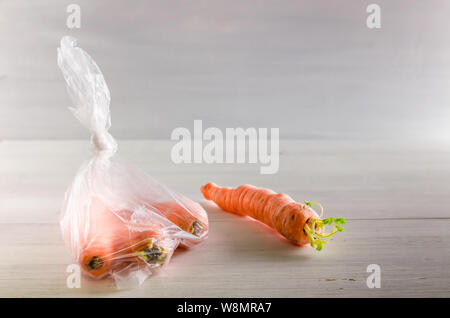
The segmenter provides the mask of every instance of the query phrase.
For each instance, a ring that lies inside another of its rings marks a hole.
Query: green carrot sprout
[[[322,219],[323,213],[323,208],[321,204],[315,202],[305,201],[305,204],[311,207],[314,205],[318,205],[321,209],[321,213],[319,218],[312,218],[304,225],[304,230],[308,237],[310,241],[311,247],[312,247],[319,251],[322,250],[324,245],[329,241],[330,237],[339,232],[345,231],[345,228],[342,227],[342,225],[346,224],[346,220],[342,217],[336,217],[338,218],[330,217]],[[332,226],[331,231],[327,233],[320,231],[328,225]]]

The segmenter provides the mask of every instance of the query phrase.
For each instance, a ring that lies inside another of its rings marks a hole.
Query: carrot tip
[[[207,200],[211,200],[211,188],[214,188],[218,186],[214,183],[210,182],[206,184],[202,186],[201,186],[200,190],[201,192]]]
[[[101,268],[104,264],[104,262],[101,258],[97,256],[93,256],[90,260],[86,265],[88,269],[92,270],[96,270]]]
[[[149,244],[148,243],[146,247],[139,251],[136,251],[135,254],[137,256],[144,260],[147,264],[157,265],[158,266],[164,263],[165,260],[167,256],[167,253],[164,248],[161,247],[155,244],[154,243],[152,239]]]

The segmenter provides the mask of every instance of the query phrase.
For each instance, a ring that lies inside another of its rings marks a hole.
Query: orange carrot
[[[285,194],[278,194],[271,190],[262,188],[258,188],[251,185],[243,185],[237,188],[220,187],[211,182],[201,187],[201,192],[207,200],[213,200],[222,210],[249,216],[264,223],[277,231],[287,239],[297,245],[301,246],[310,243],[312,247],[321,250],[324,244],[328,242],[329,238],[336,233],[345,230],[341,225],[346,223],[344,218],[333,218],[321,219],[312,208],[313,203],[321,208],[323,215],[323,209],[321,205],[317,203],[305,201],[305,204],[295,202],[292,198]],[[327,234],[323,233],[322,229],[326,226],[334,223],[333,229]]]
[[[89,230],[80,234],[80,241],[82,249],[78,260],[83,271],[90,276],[96,278],[102,278],[108,275],[111,269],[127,264],[145,261],[146,264],[152,267],[156,267],[162,265],[173,248],[169,246],[167,248],[159,243],[165,240],[164,232],[162,226],[157,224],[140,225],[140,228],[136,228],[134,224],[129,224],[120,219],[116,214],[112,212],[102,200],[94,197],[86,207],[90,217],[82,219],[82,227]],[[125,211],[120,211],[120,213],[132,213]]]
[[[146,231],[138,235],[130,235],[130,239],[124,239],[120,245],[115,246],[111,244],[105,244],[105,241],[101,246],[95,245],[85,249],[80,256],[80,265],[84,272],[90,276],[96,278],[101,278],[107,275],[112,268],[122,267],[128,264],[135,263],[144,263],[152,267],[158,267],[164,264],[171,248],[167,248],[160,243],[164,240],[164,236],[156,234],[155,232]]]

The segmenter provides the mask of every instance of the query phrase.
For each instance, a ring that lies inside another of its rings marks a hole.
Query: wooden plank
[[[167,141],[129,140],[119,141],[120,154],[127,160],[138,165],[165,184],[200,201],[198,187],[208,181],[231,186],[247,183],[267,186],[301,199],[320,200],[326,205],[326,214],[348,217],[348,231],[336,237],[324,251],[319,253],[307,248],[297,248],[287,243],[259,223],[220,211],[214,205],[202,201],[210,216],[211,227],[210,236],[206,242],[188,251],[178,250],[164,273],[150,278],[140,289],[117,291],[110,280],[98,282],[83,278],[82,289],[67,289],[65,281],[67,276],[66,269],[71,260],[61,238],[58,221],[63,194],[81,163],[90,156],[88,141],[62,141],[2,141],[0,145],[0,296],[24,297],[61,296],[77,297],[88,296],[184,297],[188,296],[307,297],[329,296],[333,297],[450,296],[450,231],[449,197],[450,152],[435,145],[401,145],[390,143],[366,143],[334,141],[282,141],[280,172],[274,175],[260,175],[256,165],[175,165],[170,160],[171,143]],[[382,289],[368,289],[365,282],[367,265],[380,264],[382,271]]]
[[[169,141],[124,141],[119,142],[120,156],[137,165],[164,184],[197,200],[202,199],[199,189],[200,185],[212,181],[222,185],[235,186],[245,183],[268,187],[280,192],[288,193],[297,200],[312,200],[321,202],[326,208],[327,214],[356,218],[439,217],[450,217],[450,151],[437,146],[327,141],[281,141],[280,170],[276,175],[260,175],[258,165],[174,164],[170,159],[170,151],[173,143]],[[63,195],[81,163],[89,157],[89,141],[5,141],[0,143],[0,210],[8,211],[0,214],[0,222],[21,222],[24,218],[31,222],[54,222],[57,218]]]
[[[337,237],[321,253],[308,248],[299,248],[291,245],[259,223],[220,211],[214,207],[208,207],[211,225],[210,237],[204,243],[190,250],[177,250],[169,266],[157,276],[151,277],[138,289],[117,291],[112,281],[108,280],[98,282],[83,278],[81,289],[70,289],[66,287],[66,266],[71,262],[59,234],[59,227],[55,224],[16,224],[0,225],[0,252],[2,259],[0,266],[0,296],[24,297],[58,296],[77,297],[87,296],[180,297],[324,297],[391,297],[395,296],[418,297],[450,297],[450,272],[449,265],[450,245],[449,220],[349,220],[348,231]],[[366,269],[369,264],[381,265],[381,289],[369,289],[366,284]]]
[[[138,7],[118,2],[77,0],[82,9],[82,29],[65,28],[67,2],[50,0],[30,6],[30,0],[0,1],[0,136],[6,138],[82,138],[87,134],[66,108],[71,105],[67,95],[61,73],[56,66],[56,48],[62,35],[68,34],[79,38],[79,45],[93,57],[103,71],[111,91],[112,129],[117,137],[166,138],[175,127],[192,127],[193,120],[203,118],[205,127],[280,127],[283,136],[302,138],[306,136],[410,138],[425,136],[432,138],[448,137],[448,106],[450,102],[447,86],[450,79],[448,55],[450,43],[449,1],[408,0],[406,5],[399,1],[381,0],[375,1],[382,9],[382,30],[371,32],[366,26],[368,1],[348,1],[343,5],[336,2],[308,0],[286,1],[281,5],[273,1],[217,1],[173,5],[159,1],[142,1]]]

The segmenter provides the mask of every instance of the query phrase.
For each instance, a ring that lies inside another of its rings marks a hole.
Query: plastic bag
[[[58,50],[58,65],[62,71],[67,84],[68,91],[74,105],[70,110],[91,132],[94,156],[81,166],[72,184],[66,193],[60,223],[63,237],[73,257],[80,265],[84,273],[94,278],[113,277],[119,288],[135,287],[140,284],[150,275],[167,264],[179,244],[189,247],[203,241],[208,236],[208,223],[207,214],[201,206],[187,198],[171,191],[143,172],[120,161],[115,154],[117,149],[117,143],[108,131],[110,127],[110,94],[100,69],[91,57],[76,45],[76,39],[66,36],[61,39],[61,46]]]

